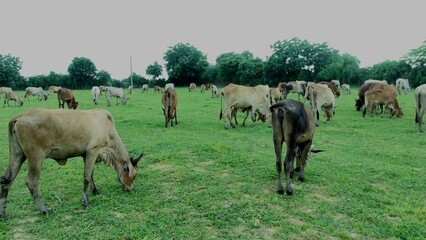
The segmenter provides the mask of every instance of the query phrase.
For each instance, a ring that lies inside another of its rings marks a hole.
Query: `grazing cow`
[[[196,87],[196,84],[194,83],[190,83],[189,88],[188,87],[189,92],[195,91]]]
[[[356,111],[360,111],[363,106],[364,106],[365,100],[365,92],[370,89],[375,85],[378,83],[365,83],[360,86],[360,87],[358,95],[359,98],[357,99],[355,99],[355,105]]]
[[[12,92],[12,88],[8,87],[0,87],[0,99],[2,94],[4,95],[9,92]]]
[[[296,93],[298,94],[298,98],[300,101],[300,96],[304,97],[307,84],[306,81],[291,81],[293,82],[289,82],[285,83],[285,82],[280,83],[279,88],[282,89],[283,95],[284,95],[283,98],[286,99],[289,92],[290,93]]]
[[[313,89],[311,98],[312,100],[312,104],[313,110],[316,116],[316,125],[318,126],[319,119],[319,115],[322,109],[324,112],[324,123],[327,121],[331,121],[334,114],[335,103],[335,99],[334,95],[332,91],[328,86],[329,85],[321,84],[316,84],[316,85]]]
[[[76,102],[73,94],[71,90],[66,88],[62,88],[58,90],[57,95],[58,93],[58,98],[59,108],[64,108],[65,101],[67,103],[68,109],[72,109],[70,108],[76,109],[78,106],[78,102]]]
[[[133,87],[134,86],[129,86],[128,88],[128,92],[131,96],[132,95]]]
[[[286,154],[284,162],[284,170],[286,182],[286,191],[287,195],[293,195],[293,190],[290,181],[294,174],[294,160],[297,156],[297,166],[295,170],[299,173],[299,181],[303,182],[305,180],[304,175],[304,169],[307,163],[309,152],[319,152],[323,150],[315,150],[311,148],[315,131],[315,124],[314,115],[311,109],[306,105],[301,102],[289,99],[284,99],[284,100],[271,106],[270,110],[272,114],[273,140],[276,157],[276,167],[278,180],[277,183],[277,194],[284,194],[281,176],[283,166],[282,161],[282,148],[283,142],[286,142]]]
[[[203,93],[205,93],[206,87],[206,85],[205,84],[201,84],[200,88],[200,92]]]
[[[259,115],[255,112],[252,111],[252,107],[250,106],[251,107],[247,108],[240,109],[236,107],[232,108],[231,119],[231,120],[233,119],[235,120],[235,124],[238,125],[237,118],[236,116],[238,111],[240,111],[243,113],[245,113],[245,116],[243,120],[242,126],[245,126],[246,119],[247,119],[250,113],[251,113],[251,118],[253,123],[256,123],[256,117],[258,121],[259,119],[263,122],[267,121],[266,120],[264,115]]]
[[[404,90],[405,94],[408,94],[410,90],[409,82],[408,79],[404,79],[400,78],[396,80],[396,84],[395,84],[398,91],[399,96],[401,93],[402,90],[403,92]]]
[[[165,86],[165,90],[170,89],[174,89],[174,84],[172,83],[167,83]]]
[[[92,91],[93,101],[95,104],[96,105],[98,104],[99,100],[100,92],[100,88],[96,86],[94,86],[93,88],[92,86]]]
[[[422,132],[423,132],[423,126],[422,128],[423,122],[423,116],[426,111],[426,84],[425,84],[418,86],[415,91],[416,111],[416,113],[415,122],[419,124],[419,131]]]
[[[29,95],[36,96],[38,96],[38,100],[40,101],[44,99],[45,100],[49,99],[48,98],[48,95],[44,93],[43,88],[41,87],[28,87],[25,89],[25,93],[24,98],[26,98],[26,100]],[[29,101],[29,98],[28,99]]]
[[[340,80],[332,80],[329,82],[336,84],[334,85],[338,88],[336,89],[341,89],[341,85]]]
[[[210,84],[210,88],[212,93],[212,98],[219,97],[219,92],[217,86],[212,84],[211,86]]]
[[[144,92],[148,92],[149,87],[148,84],[143,84],[141,91]]]
[[[250,87],[233,84],[231,83],[224,87],[221,92],[221,105],[220,118],[221,120],[223,115],[222,106],[222,99],[224,99],[225,105],[225,115],[223,118],[224,124],[224,128],[228,130],[226,119],[228,119],[232,128],[235,128],[235,126],[232,122],[232,112],[235,108],[238,109],[247,109],[251,108],[253,112],[262,115],[263,120],[269,119],[268,124],[270,126],[270,113],[269,109],[270,105],[269,91],[269,87],[264,85],[258,85],[255,87]]]
[[[48,94],[51,95],[54,93],[57,93],[58,91],[61,87],[59,86],[50,86],[48,90]]]
[[[402,117],[403,115],[402,109],[400,107],[396,97],[395,92],[384,89],[370,89],[365,92],[365,100],[363,112],[362,116],[365,117],[365,116],[367,109],[371,114],[374,106],[381,104],[379,105],[384,105],[384,107],[391,110],[391,116],[392,118],[395,114],[397,118],[398,117]],[[381,117],[383,117],[384,113],[383,108],[381,112]]]
[[[118,105],[118,99],[120,99],[123,105],[126,105],[128,99],[125,98],[124,92],[122,88],[110,87],[109,88],[108,86],[106,95],[107,99],[107,105],[108,107],[111,106],[110,99],[112,97],[116,97],[116,105]]]
[[[275,103],[277,103],[279,101],[283,100],[283,98],[281,94],[280,89],[279,87],[276,88],[270,88],[270,101],[272,105],[274,99]]]
[[[161,93],[162,95],[163,92],[160,86],[154,86],[154,93]]]
[[[21,100],[17,94],[13,92],[7,92],[5,93],[4,108],[7,102],[8,108],[9,106],[9,101],[11,100],[15,101],[15,107],[17,102],[19,107],[23,106],[23,101],[21,101]]]
[[[207,83],[206,85],[206,89],[211,89],[211,86],[214,84],[210,83]]]
[[[322,81],[318,83],[320,84],[324,84],[328,86],[329,87],[336,98],[340,96],[340,92],[338,88],[333,82]]]
[[[386,84],[388,84],[386,80],[380,80],[368,79],[370,80],[366,80],[364,83],[364,84],[369,83],[380,83],[388,85]]]
[[[177,117],[177,113],[178,97],[175,89],[173,89],[169,88],[163,92],[162,99],[163,108],[163,112],[165,117],[165,127],[167,128],[170,121],[172,127],[173,125],[174,127],[173,118],[175,121],[176,126],[178,124]]]
[[[107,88],[109,87],[105,86],[101,86],[103,85],[99,86],[100,91],[100,95],[101,97],[103,92],[106,93],[107,92]]]
[[[51,212],[42,201],[39,191],[39,181],[43,159],[50,158],[56,160],[58,164],[65,165],[68,159],[80,156],[84,158],[84,171],[82,203],[85,208],[89,206],[88,188],[95,195],[100,193],[95,185],[93,176],[94,172],[94,164],[102,161],[108,166],[113,166],[117,174],[118,179],[124,191],[131,191],[134,187],[133,183],[137,175],[138,168],[137,164],[143,154],[134,158],[130,157],[115,127],[112,115],[104,110],[80,110],[72,111],[60,109],[32,109],[11,119],[8,126],[9,144],[10,157],[8,166],[4,174],[0,179],[1,188],[0,197],[0,218],[6,218],[6,204],[9,191],[24,161],[28,159],[28,168],[26,180],[26,184],[39,209],[42,214],[47,214]]]
[[[341,90],[342,88],[344,92],[345,90],[346,95],[352,94],[351,93],[351,89],[349,84],[342,84],[341,86]]]

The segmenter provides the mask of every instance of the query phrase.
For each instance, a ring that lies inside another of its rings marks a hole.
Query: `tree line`
[[[360,62],[356,57],[329,47],[327,43],[311,43],[306,40],[295,38],[278,41],[271,45],[272,55],[265,60],[256,57],[249,51],[224,53],[217,57],[214,64],[208,63],[206,55],[190,44],[179,43],[171,47],[164,53],[165,69],[169,79],[160,78],[164,69],[157,61],[147,67],[145,73],[152,78],[148,79],[135,73],[127,78],[119,80],[111,78],[110,73],[104,70],[97,70],[96,66],[90,59],[83,57],[75,57],[68,68],[67,74],[60,74],[53,72],[43,75],[32,76],[25,78],[19,74],[23,64],[19,57],[0,54],[0,86],[7,86],[16,89],[23,89],[28,86],[39,86],[45,88],[54,85],[77,89],[85,89],[101,85],[121,87],[127,87],[133,82],[134,87],[140,87],[144,84],[165,86],[166,81],[174,83],[178,86],[187,86],[192,82],[197,84],[212,83],[223,85],[230,83],[253,86],[259,84],[267,84],[271,86],[277,86],[279,82],[301,80],[317,82],[338,79],[345,83],[353,85],[360,85],[365,79],[384,79],[391,83],[400,78],[407,78],[413,87],[426,83],[426,41],[418,48],[411,50],[397,61],[388,60],[363,69],[359,66]]]

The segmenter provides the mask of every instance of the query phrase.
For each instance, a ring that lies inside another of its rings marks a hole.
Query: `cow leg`
[[[174,116],[175,120],[175,124],[178,125],[177,116],[177,112],[175,109]]]
[[[282,172],[282,150],[283,138],[281,130],[279,133],[274,131],[273,137],[275,153],[276,157],[276,161],[277,181],[277,193],[281,195],[284,194],[282,183],[282,176],[281,178]]]
[[[309,141],[299,146],[300,150],[300,162],[298,163],[299,173],[299,181],[304,182],[304,169],[307,163],[308,154],[309,154],[312,141]]]
[[[0,179],[1,188],[0,193],[0,219],[4,219],[6,216],[6,203],[8,194],[13,182],[15,179],[22,165],[26,158],[20,147],[16,144],[12,144],[11,152],[10,155],[9,164],[4,174]],[[16,147],[18,148],[13,148]],[[19,150],[14,150],[17,149]]]
[[[86,156],[84,161],[85,165],[84,172],[83,186],[82,203],[84,207],[88,207],[89,206],[89,202],[88,191],[89,184],[94,186],[93,179],[93,174],[94,166],[97,156],[94,151],[90,151],[86,153]]]
[[[39,191],[39,180],[42,167],[42,162],[45,156],[42,152],[34,152],[27,156],[28,160],[28,169],[26,181],[26,184],[35,202],[39,209],[42,214],[47,214],[51,213],[51,210],[47,208],[41,199],[41,197]]]
[[[226,117],[228,119],[232,128],[235,128],[235,126],[232,122],[232,112],[231,108],[226,108],[225,111],[225,115],[223,119],[224,119],[224,128],[227,129],[228,129],[226,121]]]
[[[94,178],[93,177],[94,173],[94,169],[93,168],[91,175],[90,182],[90,186],[91,192],[95,195],[101,194],[100,193],[100,192],[97,188],[94,182]],[[86,162],[86,157],[83,157],[84,163]]]
[[[249,114],[250,111],[253,115],[253,112],[248,110],[246,110],[244,119],[242,125],[243,126],[245,126],[246,119],[248,118]],[[253,116],[252,119],[253,121]]]
[[[287,195],[291,195],[293,194],[293,190],[290,181],[290,173],[292,169],[293,165],[294,157],[295,157],[295,153],[294,148],[295,150],[295,144],[288,142],[287,145],[287,150],[284,164],[284,168],[286,180],[286,191]]]

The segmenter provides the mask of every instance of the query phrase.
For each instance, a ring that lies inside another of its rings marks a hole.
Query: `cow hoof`
[[[283,189],[279,189],[281,190],[277,190],[277,192],[279,195],[283,195],[284,193]]]
[[[288,191],[287,189],[286,194],[289,196],[293,195],[292,189],[291,192],[289,189]]]
[[[298,180],[301,182],[304,182],[305,181],[304,178],[300,177],[299,178]]]
[[[53,210],[49,209],[44,210],[40,211],[42,215],[48,215],[53,213]]]

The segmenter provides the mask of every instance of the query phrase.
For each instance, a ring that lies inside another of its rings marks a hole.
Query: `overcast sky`
[[[357,57],[361,62],[362,67],[374,65],[385,60],[397,60],[410,50],[419,47],[426,38],[426,23],[425,4],[423,0],[322,0],[303,1],[299,0],[283,0],[277,1],[261,0],[174,0],[134,1],[82,0],[63,1],[57,0],[18,0],[8,1],[0,0],[0,54],[11,54],[19,58],[24,63],[20,74],[27,76],[47,74],[51,71],[64,74],[74,57],[86,57],[93,61],[98,70],[107,70],[114,79],[123,79],[130,75],[130,55],[133,60],[133,72],[145,76],[146,67],[156,61],[164,65],[163,55],[168,49],[178,43],[189,43],[208,56],[208,62],[214,63],[217,56],[223,53],[249,51],[257,57],[264,59],[272,54],[270,45],[280,40],[286,40],[296,37],[315,43],[327,42],[330,47]]]

